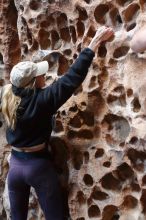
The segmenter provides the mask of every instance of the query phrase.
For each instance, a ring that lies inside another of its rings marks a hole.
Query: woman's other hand
[[[89,45],[88,44],[88,49],[89,47],[92,51],[96,52],[97,49],[101,43],[101,42],[106,41],[111,37],[114,35],[113,29],[109,27],[101,26],[103,27],[98,28],[98,29],[95,34],[95,35],[92,39]]]
[[[146,27],[141,28],[138,32],[135,33],[130,43],[130,46],[133,51],[137,53],[144,52],[146,49]]]

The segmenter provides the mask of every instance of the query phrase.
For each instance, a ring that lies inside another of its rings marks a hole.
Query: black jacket
[[[85,78],[94,56],[94,52],[88,48],[85,48],[80,54],[79,56],[66,74],[60,78],[54,83],[44,89],[37,89],[34,91],[30,90],[27,92],[21,94],[22,99],[19,108],[17,112],[17,121],[15,130],[8,128],[6,134],[7,141],[10,145],[18,148],[25,147],[29,147],[37,145],[42,143],[48,141],[51,134],[52,128],[52,118],[53,116],[59,108],[61,106],[69,99],[74,92],[81,84]]]

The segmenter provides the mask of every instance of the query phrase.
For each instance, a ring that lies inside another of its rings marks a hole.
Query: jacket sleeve
[[[45,103],[48,107],[49,111],[51,111],[51,114],[54,114],[57,110],[60,107],[69,99],[74,92],[81,84],[85,78],[87,74],[92,61],[95,54],[91,49],[87,48],[85,48],[79,55],[75,62],[69,69],[67,73],[50,86],[43,90],[43,96],[42,98]]]

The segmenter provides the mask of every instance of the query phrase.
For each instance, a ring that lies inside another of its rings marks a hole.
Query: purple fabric
[[[12,154],[10,162],[10,166],[8,174],[8,186],[10,202],[12,220],[26,220],[27,218],[30,189],[31,185],[35,190],[41,207],[44,213],[46,220],[63,220],[62,209],[62,201],[60,187],[57,174],[55,170],[51,161],[47,159],[42,158],[26,159],[21,159],[16,157]]]

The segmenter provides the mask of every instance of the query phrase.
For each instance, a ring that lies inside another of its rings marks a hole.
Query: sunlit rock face
[[[103,44],[99,47],[84,83],[80,87],[67,102],[66,104],[59,109],[56,115],[56,123],[52,133],[51,144],[62,186],[62,190],[65,198],[68,194],[69,213],[72,220],[146,220],[146,214],[146,95],[146,54],[136,54],[130,49],[129,45],[130,39],[134,32],[145,25],[146,19],[146,4],[144,0],[116,0],[112,1],[108,0],[63,0],[5,0],[0,6],[1,11],[2,9],[0,28],[0,50],[2,63],[4,62],[5,66],[5,70],[1,72],[1,87],[5,77],[5,82],[7,82],[10,70],[14,64],[21,60],[29,60],[38,61],[44,59],[49,61],[50,67],[47,77],[48,84],[52,82],[65,73],[83,48],[87,46],[91,39],[94,35],[97,28],[103,25],[112,26],[115,32],[115,37],[108,42]],[[4,185],[8,167],[7,158],[9,150],[5,139],[4,132],[5,128],[2,118],[0,131],[1,141],[0,159],[1,167],[0,192],[2,197],[4,189]],[[28,219],[44,220],[34,192],[32,192],[30,199],[29,215]],[[10,215],[6,189],[5,188],[4,200],[0,200],[0,219],[9,219]],[[66,198],[65,200],[65,216],[67,216]],[[52,53],[46,57],[46,50]]]

